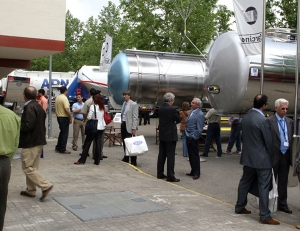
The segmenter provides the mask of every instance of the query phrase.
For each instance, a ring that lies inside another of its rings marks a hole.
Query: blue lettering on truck
[[[69,83],[69,79],[61,79],[61,81],[58,79],[52,79],[52,86],[54,85],[58,85],[67,86]],[[48,88],[49,90],[49,82],[47,78],[45,78],[42,84],[41,88]]]

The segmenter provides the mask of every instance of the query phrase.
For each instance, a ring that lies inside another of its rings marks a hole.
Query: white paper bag
[[[125,155],[128,156],[138,156],[143,154],[148,151],[148,148],[145,139],[143,135],[139,135],[141,136],[136,136],[124,139],[126,149],[125,151]]]
[[[271,213],[273,213],[277,211],[277,207],[278,203],[277,205],[278,191],[276,181],[274,175],[273,168],[272,170],[272,181],[273,187],[271,191],[269,191],[269,211],[270,209]],[[257,203],[259,206],[259,199],[260,198],[256,197]]]

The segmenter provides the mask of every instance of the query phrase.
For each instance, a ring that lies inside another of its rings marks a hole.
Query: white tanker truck
[[[214,42],[209,52],[207,59],[203,56],[158,52],[131,50],[125,50],[115,57],[112,62],[108,75],[108,88],[110,96],[110,102],[114,108],[120,108],[123,102],[122,92],[127,89],[131,90],[132,94],[132,99],[136,101],[141,105],[146,105],[147,108],[154,108],[163,104],[163,95],[167,92],[173,92],[176,96],[174,105],[180,107],[183,101],[191,101],[193,97],[200,97],[204,102],[208,102],[221,113],[246,113],[252,106],[254,96],[260,93],[260,55],[250,56],[246,56],[241,46],[238,34],[235,32],[228,32],[219,36]],[[269,111],[274,109],[274,101],[278,98],[286,98],[293,105],[295,86],[295,66],[296,42],[285,39],[266,37],[265,50],[266,48],[265,63],[264,86],[264,92],[269,98]],[[293,109],[288,112],[293,114]]]

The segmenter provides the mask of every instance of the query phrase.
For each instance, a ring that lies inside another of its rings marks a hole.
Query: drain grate
[[[139,195],[130,191],[119,191],[117,192],[108,192],[96,194],[90,194],[80,195],[61,197],[54,197],[55,200],[70,211],[80,219],[83,221],[99,220],[102,219],[118,217],[135,215],[139,214],[157,212],[161,211],[168,210],[168,208],[154,202],[147,200],[143,198]]]

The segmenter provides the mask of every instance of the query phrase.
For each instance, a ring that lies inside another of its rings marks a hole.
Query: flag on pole
[[[243,48],[246,55],[252,55],[261,54],[262,48],[262,29],[263,13],[264,15],[263,8],[263,0],[233,0],[234,11],[235,15],[237,28],[238,32],[241,42]]]
[[[112,37],[110,35],[106,34],[106,38],[104,42],[103,43],[100,58],[100,63],[99,68],[100,66],[100,71],[108,71],[110,65],[112,60]]]

